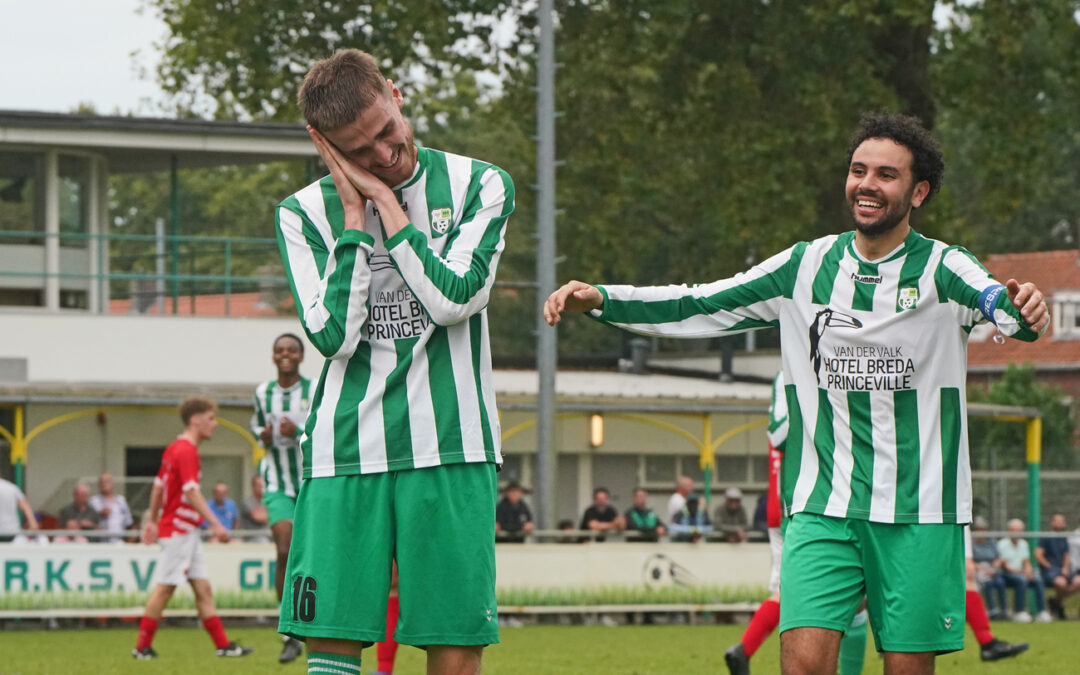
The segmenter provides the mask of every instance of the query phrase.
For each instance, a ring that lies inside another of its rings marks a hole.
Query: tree
[[[1057,387],[1037,382],[1033,366],[1010,364],[1001,378],[987,389],[973,387],[968,390],[969,402],[980,402],[1034,408],[1042,412],[1042,466],[1049,469],[1068,469],[1072,467],[1076,456],[1074,437],[1076,427],[1074,413],[1065,396]],[[969,439],[973,468],[990,468],[989,459],[991,453],[995,453],[994,470],[1023,469],[1026,465],[1026,434],[1024,424],[996,422],[973,416],[970,420]]]
[[[937,38],[933,69],[941,114],[939,128],[949,153],[948,183],[955,196],[957,225],[973,235],[979,253],[1030,251],[1076,246],[1076,234],[1080,224],[1080,206],[1074,196],[1080,189],[1080,62],[1080,25],[1076,19],[1080,1],[988,0],[977,3],[949,3],[953,18]]]
[[[172,106],[181,111],[227,119],[299,121],[295,97],[301,80],[312,64],[341,48],[356,47],[377,55],[384,65],[393,64],[400,80],[439,81],[447,73],[501,70],[504,63],[497,59],[494,30],[498,18],[516,4],[511,0],[396,0],[369,2],[270,0],[247,2],[240,0],[144,0],[144,5],[164,20],[170,34],[160,46],[163,55],[156,72],[162,88],[173,96]]]

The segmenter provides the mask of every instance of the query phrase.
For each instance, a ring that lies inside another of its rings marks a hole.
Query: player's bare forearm
[[[379,212],[387,238],[393,237],[411,222],[391,190],[380,183],[381,188],[371,198]]]
[[[156,524],[158,520],[161,507],[163,488],[159,485],[155,484],[152,488],[150,500],[149,513],[149,523]]]
[[[338,195],[342,203],[344,215],[344,225],[345,229],[363,230],[364,225],[365,198],[351,182],[345,172],[344,164],[346,160],[337,149],[318,131],[309,125],[307,129],[312,140],[323,162],[329,170]]]
[[[39,524],[27,499],[21,499],[17,504],[22,511],[26,520],[27,529],[31,530],[35,530],[39,529]]]
[[[603,307],[604,296],[597,287],[575,280],[569,282],[558,289],[549,296],[544,305],[544,317],[549,326],[553,326],[561,320],[563,312],[586,312]]]
[[[210,509],[205,499],[197,487],[192,487],[185,490],[184,494],[187,500],[194,509],[210,524],[211,528],[215,528],[222,527],[216,516]]]

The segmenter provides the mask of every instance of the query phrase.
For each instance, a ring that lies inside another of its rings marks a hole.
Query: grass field
[[[721,656],[725,648],[739,639],[743,625],[656,626],[534,626],[502,630],[502,644],[486,650],[484,672],[488,675],[687,675],[727,673]],[[200,675],[260,673],[303,674],[307,668],[300,660],[285,667],[275,663],[281,640],[270,627],[230,626],[230,638],[255,647],[256,653],[241,659],[215,658],[208,636],[200,629],[164,626],[158,633],[154,646],[161,655],[158,661],[136,662],[129,655],[137,633],[133,629],[37,630],[5,630],[0,633],[0,675],[157,674],[196,673]],[[1014,675],[1050,675],[1076,672],[1078,622],[1059,622],[1047,625],[995,623],[993,629],[1000,639],[1031,642],[1031,650],[1012,660],[982,664],[972,637],[967,633],[967,650],[938,658],[938,674],[991,673]],[[752,660],[753,672],[761,674],[779,673],[779,642],[773,635]],[[396,672],[401,675],[424,673],[422,651],[404,646],[399,651]],[[881,663],[873,652],[871,638],[864,673],[881,673]],[[365,650],[364,672],[375,670],[374,649]]]

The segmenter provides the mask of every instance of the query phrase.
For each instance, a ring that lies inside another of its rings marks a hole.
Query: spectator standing
[[[522,499],[524,490],[518,481],[512,479],[504,489],[504,495],[496,507],[496,516],[495,529],[497,541],[506,542],[524,542],[526,535],[531,533],[536,527],[529,507]]]
[[[230,531],[234,529],[239,516],[239,512],[234,500],[228,496],[228,487],[226,483],[219,481],[214,484],[212,491],[212,499],[209,503],[209,507],[226,531]],[[222,538],[215,535],[214,540],[224,542],[228,541],[229,537]],[[209,524],[204,522],[202,526],[205,530]]]
[[[633,506],[624,514],[624,519],[628,533],[627,541],[652,542],[657,542],[666,532],[665,524],[659,518],[653,509],[647,505],[648,491],[640,487],[633,492]]]
[[[713,524],[718,530],[722,532],[726,541],[733,543],[746,541],[749,523],[746,511],[742,503],[742,491],[736,487],[730,487],[725,492],[724,503],[716,508]]]
[[[675,491],[669,498],[667,506],[667,522],[674,522],[675,515],[681,511],[685,505],[687,496],[693,492],[693,480],[686,476],[679,476],[676,480]]]
[[[73,488],[73,502],[63,507],[60,511],[58,517],[58,521],[60,529],[89,531],[99,529],[101,517],[98,513],[89,503],[90,492],[87,486],[80,483]],[[57,541],[66,541],[87,542],[88,538],[80,536],[65,536],[57,538]]]
[[[597,532],[619,531],[625,529],[625,523],[615,508],[610,502],[610,493],[605,487],[597,487],[593,494],[593,504],[588,507],[583,514],[579,529]],[[595,541],[604,541],[604,536],[596,536]]]
[[[112,474],[105,472],[99,476],[98,486],[100,493],[90,497],[89,504],[100,515],[102,529],[112,532],[119,532],[132,528],[134,521],[129,506],[124,496],[115,494],[115,484]],[[111,537],[101,541],[116,542],[121,541],[121,537]]]
[[[1030,561],[1031,554],[1028,542],[1015,534],[997,541],[997,546],[1003,562],[1002,569],[1006,586],[1015,590],[1013,621],[1027,623],[1033,620],[1026,608],[1028,586],[1034,587],[1034,593],[1036,614],[1034,621],[1044,623],[1052,621],[1052,617],[1045,609],[1045,591],[1041,575],[1035,574]],[[1019,519],[1011,519],[1006,526],[1010,533],[1018,533],[1024,531],[1024,522]]]
[[[13,483],[0,477],[0,543],[9,543],[20,533],[23,528],[19,515],[20,510],[26,522],[25,530],[37,530],[39,526],[32,509],[23,492]]]
[[[713,528],[706,509],[700,507],[700,497],[694,493],[689,493],[686,498],[684,506],[673,518],[670,529],[672,533],[671,542],[698,542],[704,534],[712,532]]]
[[[1080,590],[1080,576],[1073,573],[1068,540],[1064,537],[1045,537],[1040,539],[1035,549],[1035,558],[1040,568],[1039,571],[1045,586],[1054,590],[1055,596],[1047,599],[1050,611],[1060,619],[1065,619],[1064,601],[1070,595]],[[1067,525],[1065,514],[1060,512],[1052,514],[1050,525],[1051,531],[1064,533]]]
[[[265,493],[265,482],[261,474],[255,474],[251,481],[251,494],[244,498],[239,505],[239,529],[246,530],[254,530],[265,529],[268,524],[268,512],[263,500]],[[261,536],[247,540],[256,543],[265,543],[269,541],[267,537]]]

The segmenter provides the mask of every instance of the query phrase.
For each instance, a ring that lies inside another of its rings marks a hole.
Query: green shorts
[[[965,613],[965,568],[963,526],[952,524],[891,524],[799,513],[792,517],[785,534],[781,573],[780,632],[799,627],[815,627],[845,631],[865,594],[877,651],[944,653],[963,649]]]
[[[385,640],[387,631],[387,607],[393,559],[398,567],[400,614],[393,636],[399,643],[417,646],[436,645],[485,645],[499,642],[495,584],[494,525],[497,484],[495,465],[487,463],[464,463],[386,473],[307,479],[302,484],[297,503],[278,631],[297,638],[336,638],[372,643]]]
[[[287,495],[281,492],[265,492],[263,498],[263,503],[267,510],[268,518],[268,525],[272,526],[276,523],[283,520],[292,520],[293,518],[296,505],[296,498]]]

